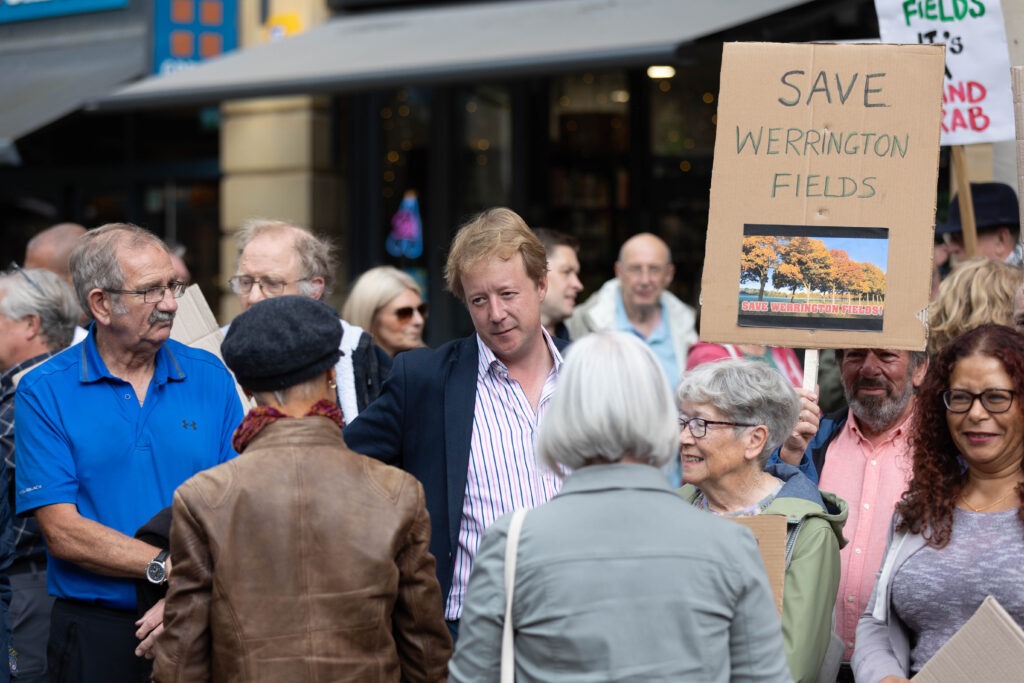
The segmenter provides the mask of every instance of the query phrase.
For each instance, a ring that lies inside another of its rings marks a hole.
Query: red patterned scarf
[[[289,417],[272,406],[258,406],[250,410],[234,433],[232,443],[236,452],[241,453],[248,445],[265,427],[281,418]],[[339,429],[344,428],[345,422],[342,410],[334,402],[324,399],[315,403],[305,416],[317,415],[329,418],[337,424]]]

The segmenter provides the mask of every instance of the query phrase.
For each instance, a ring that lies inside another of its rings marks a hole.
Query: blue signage
[[[92,12],[124,8],[128,4],[128,0],[0,0],[0,23],[5,23]]]
[[[238,45],[238,0],[156,0],[154,15],[154,49],[153,74],[165,74],[196,66],[202,61],[236,49]]]

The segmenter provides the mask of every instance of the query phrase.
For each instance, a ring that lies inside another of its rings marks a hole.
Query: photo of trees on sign
[[[824,230],[805,226],[747,225],[744,229],[741,259],[738,324],[744,326],[881,331],[884,313],[888,256],[888,230],[883,228],[829,228]]]

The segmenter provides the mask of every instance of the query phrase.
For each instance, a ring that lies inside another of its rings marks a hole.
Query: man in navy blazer
[[[435,350],[417,349],[398,355],[380,397],[343,430],[349,448],[397,466],[416,476],[424,487],[432,527],[431,546],[445,603],[445,616],[455,637],[469,575],[482,532],[498,517],[521,507],[532,507],[548,500],[560,487],[559,477],[536,462],[533,448],[536,431],[556,382],[565,342],[552,340],[541,325],[540,307],[547,290],[547,265],[544,247],[519,216],[507,208],[494,208],[480,214],[461,228],[452,243],[445,270],[447,288],[467,305],[476,333],[450,342]]]

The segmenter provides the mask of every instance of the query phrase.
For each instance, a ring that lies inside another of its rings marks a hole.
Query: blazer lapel
[[[462,340],[457,351],[450,358],[448,372],[445,379],[443,402],[445,429],[445,455],[447,474],[448,517],[449,546],[453,555],[457,545],[466,485],[475,405],[478,358],[477,338],[474,334]]]

